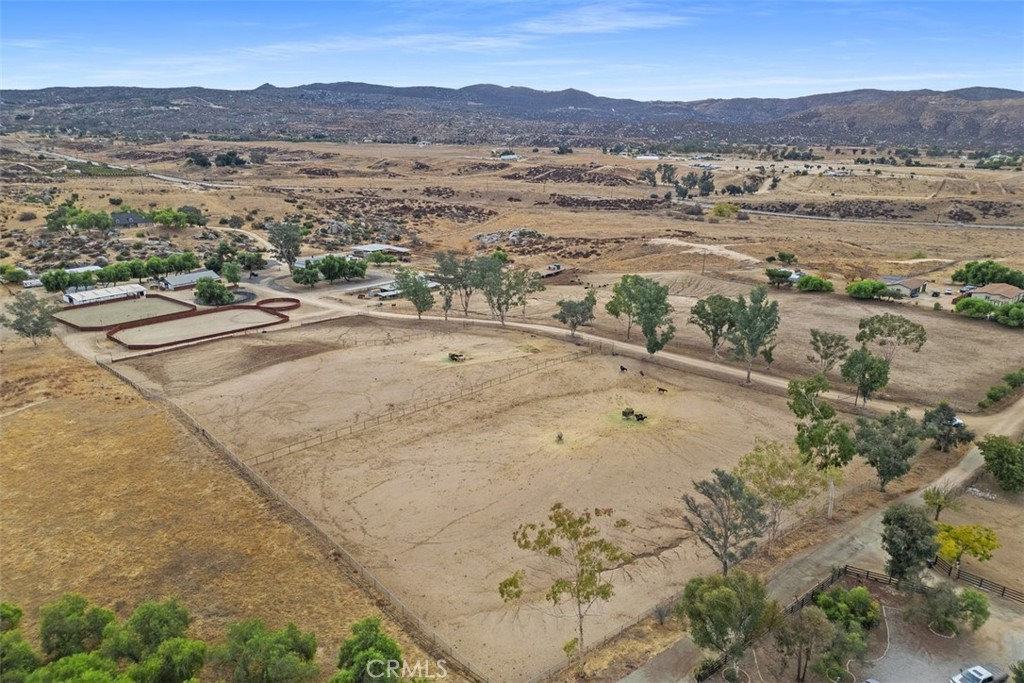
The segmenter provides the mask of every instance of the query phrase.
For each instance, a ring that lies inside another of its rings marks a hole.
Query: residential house
[[[1024,290],[1012,285],[1005,283],[993,283],[973,290],[970,294],[972,298],[977,298],[985,300],[997,305],[1000,305],[1024,301]]]
[[[153,225],[153,221],[147,217],[135,212],[112,212],[111,216],[113,228],[121,229],[148,226]]]

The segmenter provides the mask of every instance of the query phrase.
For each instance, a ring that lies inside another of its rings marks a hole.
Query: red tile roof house
[[[1009,284],[1003,283],[993,283],[983,287],[977,288],[971,292],[972,298],[977,298],[985,300],[998,305],[1013,303],[1019,301],[1024,301],[1024,290]]]

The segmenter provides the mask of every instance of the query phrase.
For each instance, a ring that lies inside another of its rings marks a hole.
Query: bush
[[[123,198],[113,197],[108,198],[108,202],[112,205],[116,206],[120,206],[123,202]]]
[[[1003,379],[1006,383],[1006,384],[1015,389],[1024,386],[1024,367],[1019,369],[1004,376]]]
[[[719,202],[714,205],[712,209],[712,215],[716,217],[726,217],[726,218],[734,216],[740,212],[739,207],[733,204],[724,202]]]
[[[950,585],[942,585],[933,590],[929,590],[910,611],[911,617],[920,620],[935,632],[949,636],[957,635],[965,626],[975,630],[985,623],[989,616],[989,604],[987,598],[977,590],[966,588],[959,595]]]
[[[867,589],[863,587],[856,587],[847,591],[841,586],[837,585],[832,587],[829,591],[818,594],[814,600],[817,605],[832,622],[842,626],[845,630],[850,630],[852,626],[868,629],[878,624],[881,616],[881,607],[879,602],[872,597]]]
[[[846,288],[846,293],[853,298],[858,299],[871,299],[878,298],[887,287],[884,282],[873,280],[862,280],[849,284]]]
[[[979,319],[988,317],[996,308],[994,304],[986,300],[971,297],[960,300],[956,303],[954,309],[957,313],[967,317]]]
[[[24,211],[19,214],[18,220],[22,222],[26,222],[36,220],[38,217],[36,213],[29,211]]]
[[[721,668],[722,663],[719,659],[712,657],[703,657],[694,668],[692,672],[695,679],[699,681],[709,677]]]
[[[834,292],[834,286],[832,282],[821,277],[813,275],[808,275],[798,280],[796,284],[796,288],[801,291],[812,292]]]
[[[1007,396],[1013,393],[1013,389],[1009,385],[1003,384],[991,386],[986,393],[986,398],[993,403],[997,403],[998,402]]]

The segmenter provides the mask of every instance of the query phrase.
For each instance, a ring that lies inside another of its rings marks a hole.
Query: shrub
[[[24,222],[32,221],[37,219],[38,217],[36,213],[29,211],[24,211],[19,214],[19,221]]]
[[[808,275],[798,280],[796,284],[796,288],[801,291],[812,292],[834,292],[834,286],[832,282],[821,277],[813,275]]]
[[[977,590],[966,588],[959,595],[950,585],[942,585],[933,590],[929,590],[910,611],[911,617],[920,620],[937,633],[949,636],[957,635],[966,626],[974,631],[985,623],[989,616],[989,604],[987,598]]]
[[[986,300],[971,297],[960,300],[956,303],[954,309],[957,313],[967,317],[979,319],[988,317],[997,307],[993,304]]]
[[[716,217],[732,217],[739,213],[739,207],[733,204],[725,202],[719,202],[714,205],[712,209],[712,215]]]
[[[868,629],[878,624],[881,616],[881,610],[880,603],[872,597],[867,589],[861,586],[853,588],[848,591],[841,586],[836,585],[826,592],[821,593],[815,596],[815,602],[832,622],[842,626],[848,630],[853,626]]]
[[[110,197],[109,199],[108,197],[108,202],[112,205],[116,206],[120,206],[123,202],[123,198],[114,197]]]
[[[873,280],[862,280],[849,284],[846,288],[846,293],[853,298],[858,299],[871,299],[878,298],[887,287],[884,282]]]
[[[694,668],[692,674],[696,680],[703,680],[709,677],[722,667],[722,663],[719,659],[712,657],[703,657]]]
[[[1006,383],[1006,384],[1015,389],[1024,386],[1024,367],[1019,369],[1004,376],[1003,379]]]
[[[1013,389],[1007,384],[1000,384],[990,387],[986,393],[986,398],[994,403],[998,402],[1007,396],[1013,393]]]
[[[936,301],[933,305],[933,310],[939,311],[943,310],[943,307],[941,303],[937,302]]]

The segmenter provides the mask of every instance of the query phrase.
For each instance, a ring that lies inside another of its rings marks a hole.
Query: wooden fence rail
[[[443,396],[420,400],[326,433],[298,441],[258,455],[246,461],[251,466],[265,465],[287,456],[321,444],[337,440],[426,409],[438,406],[524,376],[562,363],[569,362],[590,354],[591,350],[587,348],[541,362],[449,393]]]
[[[944,574],[954,580],[961,581],[1004,598],[1024,604],[1024,592],[997,583],[975,574],[962,570],[959,565],[952,564],[940,557],[936,557],[931,566],[934,571]]]

